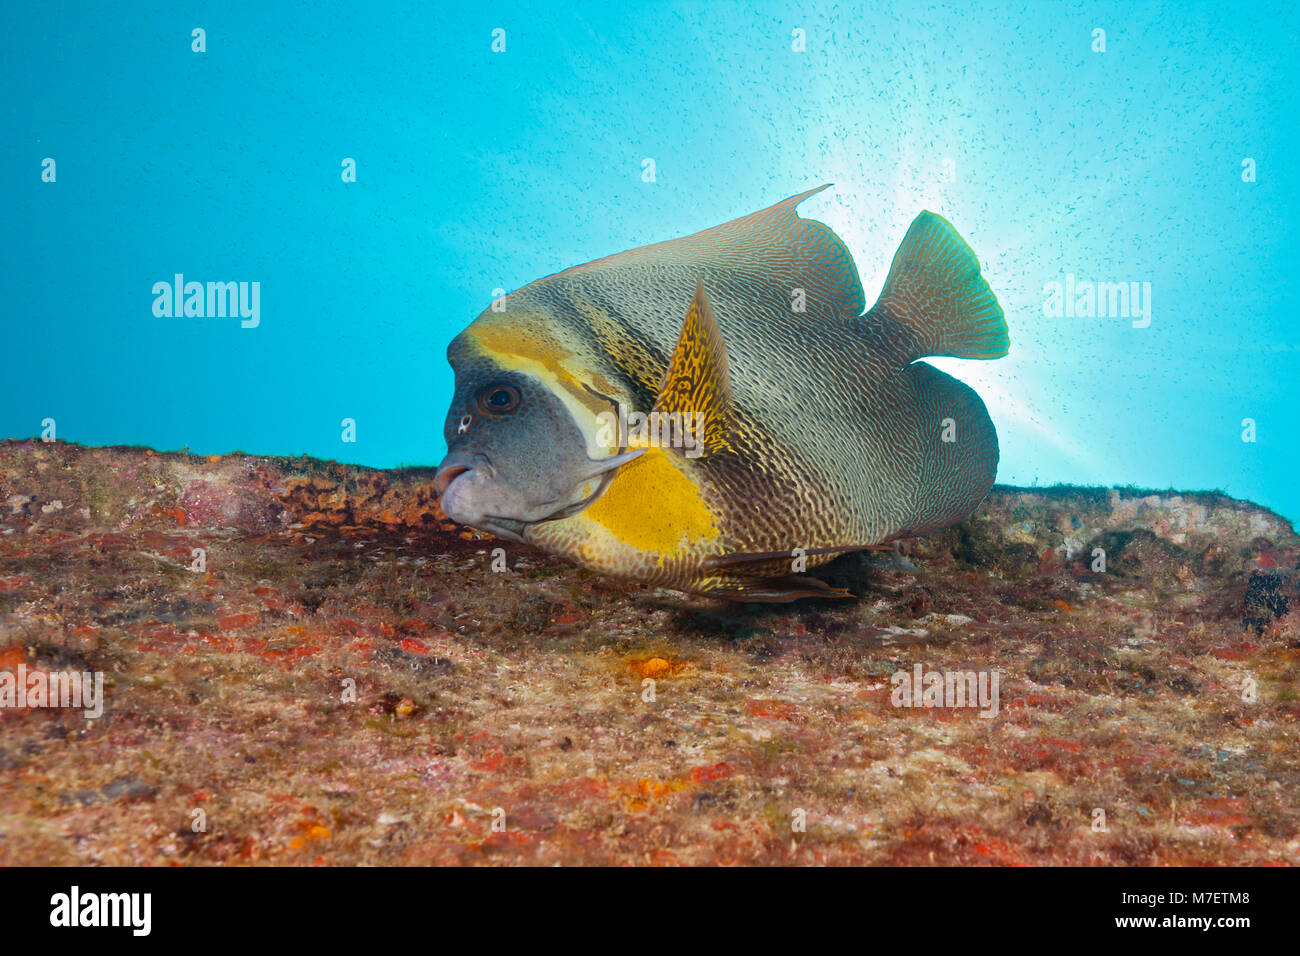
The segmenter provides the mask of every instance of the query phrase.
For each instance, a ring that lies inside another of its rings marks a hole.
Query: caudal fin
[[[996,359],[1009,352],[1009,336],[1003,313],[994,295],[980,273],[978,259],[950,224],[940,216],[925,210],[913,221],[893,260],[885,285],[875,306],[862,317],[863,331],[884,347],[893,347],[903,364],[925,356],[947,356],[976,359]]]

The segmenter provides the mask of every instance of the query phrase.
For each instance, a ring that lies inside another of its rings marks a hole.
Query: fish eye
[[[515,387],[505,384],[493,384],[480,389],[476,397],[476,402],[480,411],[488,415],[498,415],[510,413],[518,407],[521,397],[519,391]]]

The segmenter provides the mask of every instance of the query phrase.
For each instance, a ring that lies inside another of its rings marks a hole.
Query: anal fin
[[[736,575],[712,575],[700,581],[692,590],[703,595],[741,602],[786,603],[806,598],[829,599],[843,599],[855,597],[848,589],[832,587],[819,579],[803,575],[792,574],[778,577],[759,578]]]

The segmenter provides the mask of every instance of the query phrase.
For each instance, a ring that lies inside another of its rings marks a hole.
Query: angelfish
[[[924,211],[913,221],[894,258],[880,297],[868,311],[852,255],[828,226],[797,215],[796,206],[825,185],[709,230],[606,257],[533,282],[486,310],[448,345],[456,385],[444,432],[450,450],[435,475],[442,509],[452,520],[571,560],[599,572],[675,589],[744,601],[849,596],[802,572],[844,553],[951,525],[972,513],[993,485],[998,459],[997,434],[980,397],[966,385],[919,359],[930,355],[993,360],[1009,352],[1005,318],[970,249],[944,218]],[[652,422],[649,428],[610,427],[631,420]]]

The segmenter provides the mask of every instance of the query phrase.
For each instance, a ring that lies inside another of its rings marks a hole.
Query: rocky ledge
[[[430,470],[379,471],[306,459],[215,456],[7,440],[0,451],[0,864],[854,863],[1285,864],[1300,861],[1300,573],[1300,542],[1287,520],[1221,494],[1067,487],[996,488],[972,518],[950,530],[836,562],[823,576],[857,595],[849,602],[727,606],[609,579],[449,524],[438,510]],[[73,673],[102,674],[102,715],[91,719],[76,707],[20,706],[3,679]],[[967,676],[991,695],[978,706],[923,692],[951,689]]]

